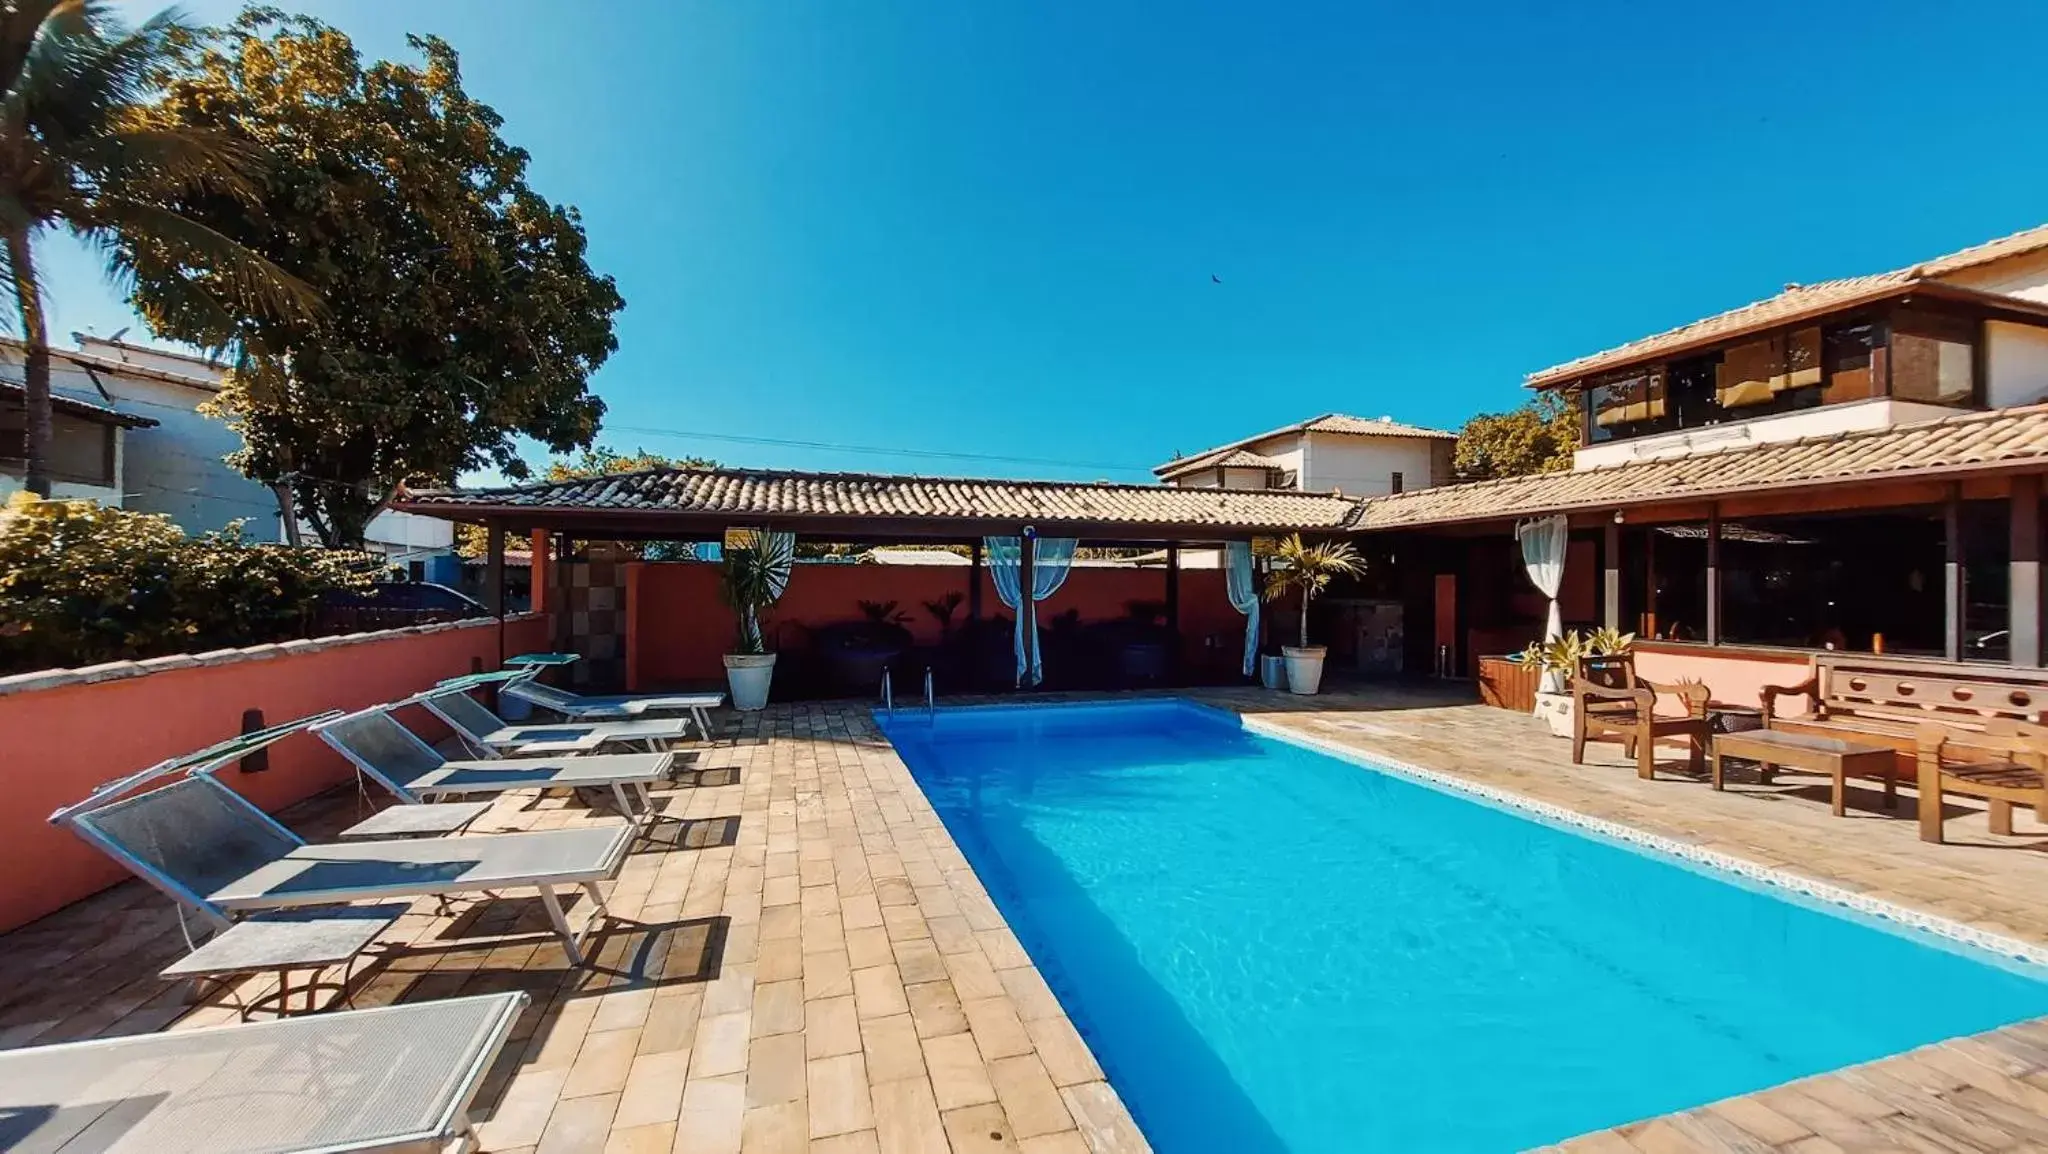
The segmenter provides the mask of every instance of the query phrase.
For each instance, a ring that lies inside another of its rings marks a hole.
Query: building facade
[[[1387,417],[1370,419],[1338,414],[1326,414],[1159,465],[1153,471],[1164,484],[1188,488],[1275,489],[1369,497],[1427,488],[1450,481],[1456,434],[1398,423]]]

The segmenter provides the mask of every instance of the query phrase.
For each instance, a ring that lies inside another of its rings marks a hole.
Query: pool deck
[[[697,776],[665,797],[664,844],[637,851],[607,895],[617,920],[594,941],[595,967],[570,969],[534,900],[460,902],[444,917],[426,900],[398,924],[397,947],[358,978],[358,1006],[518,988],[535,998],[476,1105],[485,1150],[504,1152],[932,1151],[1133,1152],[1147,1149],[1117,1097],[904,767],[857,703],[785,705],[737,721],[696,759]],[[1457,689],[1371,689],[1304,699],[1249,690],[1195,691],[1186,695],[1358,751],[1440,772],[2048,946],[2048,829],[2020,820],[2018,837],[1990,836],[1979,813],[1952,819],[1948,847],[1918,842],[1908,793],[1896,815],[1881,814],[1875,790],[1855,793],[1847,819],[1831,818],[1820,778],[1784,776],[1772,787],[1738,776],[1723,794],[1684,776],[1671,747],[1658,782],[1639,782],[1614,745],[1593,747],[1583,768],[1532,718],[1471,704]],[[1574,1139],[1558,1147],[1577,1152],[2048,1149],[2048,1019]],[[131,882],[0,938],[0,1047],[221,1023],[237,1016],[225,998],[194,1005],[152,975],[184,950],[167,901]],[[588,820],[568,801],[505,798],[479,829],[548,828]],[[353,793],[319,799],[286,818],[315,839],[359,816]],[[1783,979],[1832,997],[1824,959]],[[236,995],[257,997],[273,983],[251,978]]]

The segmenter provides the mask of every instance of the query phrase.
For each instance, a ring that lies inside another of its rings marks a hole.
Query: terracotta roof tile
[[[1340,528],[1356,503],[1343,497],[1277,491],[1182,488],[1164,486],[933,477],[856,473],[807,473],[760,470],[670,468],[612,475],[590,479],[467,491],[413,493],[393,503],[396,508],[435,515],[458,515],[464,508],[610,510],[730,515],[738,524],[745,518],[901,518],[947,520],[1014,520],[1141,525],[1151,524],[1292,531]]]
[[[1998,260],[2048,250],[2048,225],[2042,225],[1898,270],[1829,280],[1810,285],[1790,285],[1774,296],[1530,374],[1527,382],[1533,386],[1553,385],[1719,337],[1738,335],[1893,294]]]
[[[1328,413],[1316,417],[1260,433],[1156,466],[1153,471],[1158,477],[1171,478],[1195,469],[1215,467],[1220,457],[1264,440],[1296,433],[1315,432],[1343,435],[1455,440],[1457,433],[1394,422],[1389,416],[1373,419],[1337,413]]]
[[[1869,480],[1908,474],[1962,473],[1989,466],[2034,463],[2048,468],[2048,404],[1986,413],[1969,413],[1923,423],[1496,481],[1456,484],[1362,501],[1350,527],[1366,530],[1509,518],[1583,508],[1608,508],[1794,487]]]

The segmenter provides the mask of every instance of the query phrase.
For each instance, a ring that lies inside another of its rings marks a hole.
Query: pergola
[[[396,510],[486,527],[486,603],[502,616],[506,535],[531,535],[537,588],[550,541],[563,559],[572,540],[721,542],[732,528],[790,532],[800,540],[860,545],[917,544],[965,546],[970,552],[968,616],[979,617],[984,538],[1017,537],[1022,543],[1020,585],[1031,588],[1037,538],[1076,538],[1101,547],[1164,548],[1167,625],[1179,629],[1179,550],[1295,533],[1328,534],[1344,532],[1358,511],[1358,501],[1335,494],[1114,484],[705,468],[666,468],[575,480],[466,491],[407,492],[391,503]]]

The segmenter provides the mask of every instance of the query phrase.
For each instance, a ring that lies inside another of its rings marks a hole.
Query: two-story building
[[[1427,488],[1450,480],[1456,434],[1399,423],[1385,416],[1373,420],[1331,412],[1161,464],[1152,471],[1165,484],[1189,488],[1272,489],[1369,497]]]
[[[90,499],[118,507],[124,503],[130,433],[156,425],[154,419],[120,411],[108,403],[66,395],[52,395],[53,438],[49,463],[53,496],[63,499]],[[27,418],[24,387],[17,381],[0,379],[0,503],[25,487]]]
[[[1512,530],[1522,519],[1565,515],[1571,529],[1559,604],[1567,626],[1612,625],[1639,633],[1641,652],[1679,659],[1731,701],[1814,650],[1834,650],[2034,666],[2043,664],[2041,488],[2048,461],[2048,249],[2048,225],[1894,271],[1787,287],[1766,299],[1531,374],[1529,386],[1566,395],[1582,416],[1574,470],[1370,499],[1361,506],[1354,529],[1430,570],[1431,646],[1467,672],[1482,655],[1509,652],[1541,634],[1548,603],[1527,578]]]

